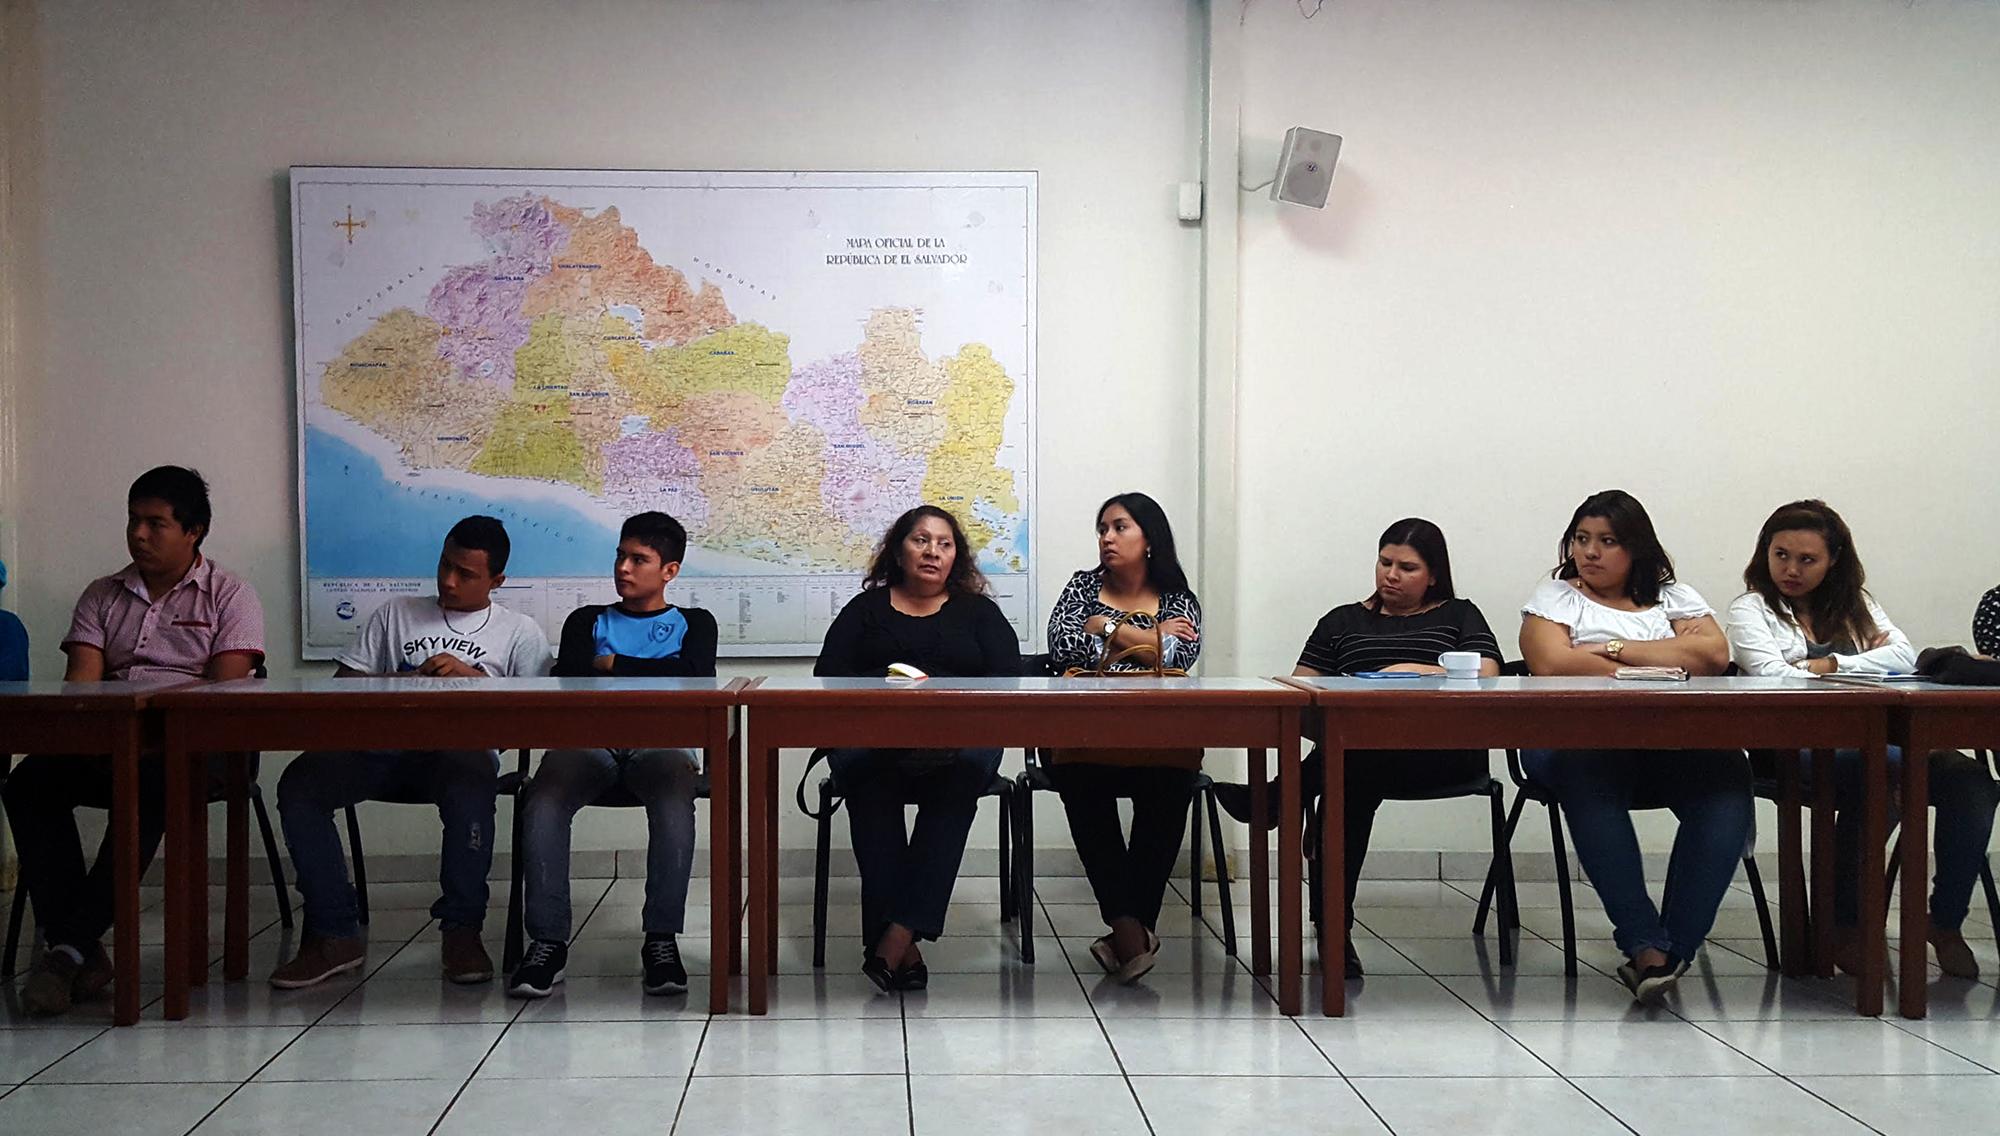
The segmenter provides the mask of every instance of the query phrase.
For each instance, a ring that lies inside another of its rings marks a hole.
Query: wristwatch
[[[1614,661],[1618,660],[1627,643],[1621,638],[1615,638],[1608,641],[1605,646],[1605,654]]]

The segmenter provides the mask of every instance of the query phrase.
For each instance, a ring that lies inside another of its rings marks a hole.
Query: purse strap
[[[1125,648],[1114,654],[1108,654],[1093,668],[1084,669],[1073,673],[1095,677],[1104,677],[1121,674],[1129,676],[1149,673],[1153,677],[1185,676],[1186,671],[1181,668],[1168,668],[1163,665],[1164,649],[1164,637],[1156,621],[1153,628],[1154,640],[1150,645],[1144,643]],[[1118,664],[1148,652],[1152,655],[1150,672],[1140,671],[1117,672],[1112,669]]]

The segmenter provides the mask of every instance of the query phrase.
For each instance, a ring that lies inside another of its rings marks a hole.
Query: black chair
[[[1531,800],[1543,805],[1548,811],[1564,938],[1565,976],[1578,976],[1573,898],[1559,802],[1552,789],[1526,776],[1518,750],[1509,749],[1508,756],[1510,776],[1516,786],[1516,797],[1506,823],[1502,841],[1509,846],[1526,803]],[[1746,849],[1742,861],[1751,889],[1763,937],[1768,968],[1779,969],[1778,947],[1765,891],[1752,849]],[[1474,930],[1481,930],[1501,876],[1497,857],[1482,888]],[[1502,674],[1524,676],[1529,673],[1523,660],[1503,663]],[[1643,802],[1635,802],[1634,810],[1660,807]],[[1670,902],[1671,895],[1662,895],[1662,909]]]
[[[282,927],[288,931],[294,926],[294,919],[289,899],[287,880],[259,780],[260,755],[252,755],[249,762],[248,799],[253,809],[265,849],[277,900]],[[0,978],[12,978],[16,973],[19,942],[28,898],[25,881],[17,883],[11,906],[4,948],[0,953]],[[207,796],[208,804],[223,803],[227,797],[226,780],[211,781]],[[0,784],[4,784],[12,765],[12,754],[0,758]]]
[[[804,776],[796,793],[800,810],[815,819],[817,827],[813,913],[813,965],[816,970],[824,967],[830,866],[832,818],[845,795],[836,777],[830,773],[818,784],[819,810],[808,808],[804,796]],[[996,773],[980,796],[999,798],[998,846],[1001,919],[1005,922],[1015,920],[1019,908],[1019,879],[1013,862],[1015,845],[1013,831],[1015,782]],[[828,757],[829,749],[817,749],[812,754],[807,767],[807,777],[812,767]],[[1033,963],[1032,949],[1023,935],[1023,961]]]
[[[1026,762],[1023,772],[1016,776],[1013,800],[1016,812],[1014,823],[1018,933],[1023,961],[1034,962],[1032,926],[1034,899],[1034,822],[1033,793],[1053,790],[1043,752],[1032,748],[1024,751]],[[1226,953],[1233,958],[1238,950],[1231,883],[1213,780],[1206,773],[1198,773],[1191,805],[1189,886],[1192,914],[1202,919],[1201,882],[1202,821],[1204,805],[1214,854],[1216,897],[1223,925]],[[1047,653],[1022,657],[1022,675],[1053,676],[1061,674]]]

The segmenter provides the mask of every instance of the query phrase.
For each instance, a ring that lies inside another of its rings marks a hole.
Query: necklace
[[[485,610],[485,617],[478,626],[469,630],[463,630],[456,627],[451,623],[449,610],[444,608],[440,603],[439,609],[444,622],[449,630],[456,634],[470,636],[477,635],[490,621],[493,609],[490,603]]]

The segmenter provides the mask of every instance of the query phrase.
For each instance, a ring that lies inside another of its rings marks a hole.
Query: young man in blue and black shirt
[[[508,987],[517,997],[544,998],[563,980],[571,928],[569,876],[572,819],[577,811],[622,784],[646,809],[649,832],[641,956],[644,989],[649,995],[685,992],[688,978],[675,940],[683,925],[695,845],[694,801],[700,774],[696,754],[685,749],[557,749],[546,754],[522,797],[526,932],[531,942]],[[713,677],[718,627],[709,611],[668,605],[663,592],[680,571],[687,540],[683,525],[663,512],[646,512],[628,518],[622,527],[614,574],[619,603],[579,607],[564,622],[554,674],[559,676]]]

